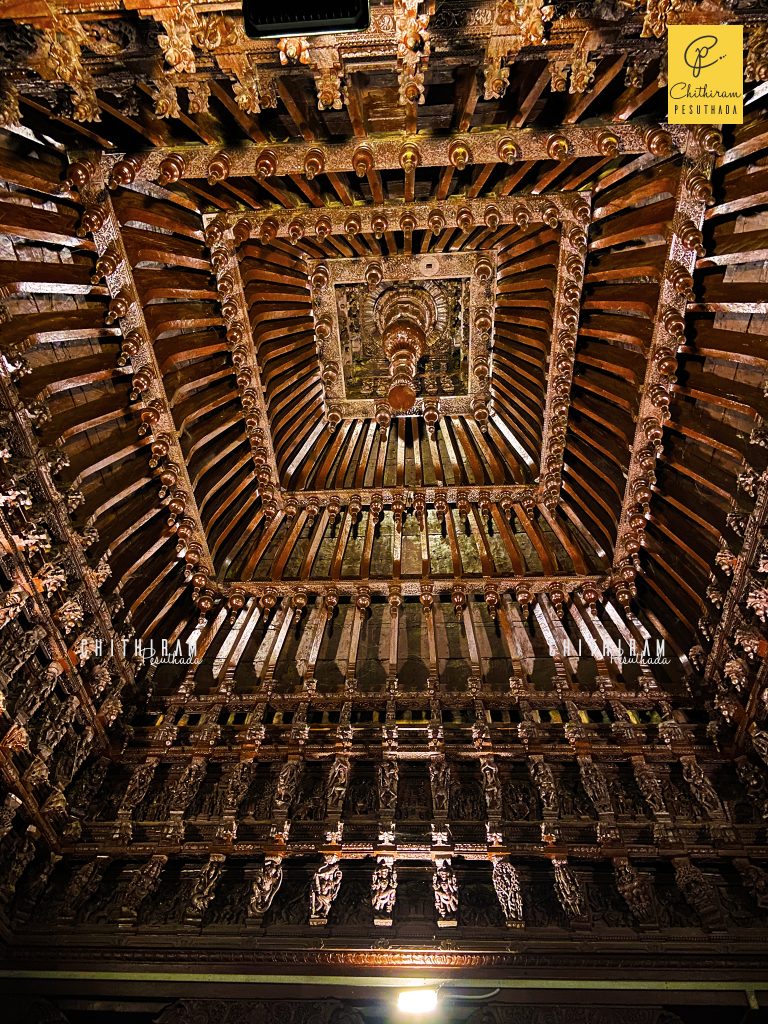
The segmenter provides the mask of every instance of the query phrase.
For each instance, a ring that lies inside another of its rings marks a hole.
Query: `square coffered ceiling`
[[[303,211],[300,219],[275,213],[209,218],[208,231],[225,308],[251,386],[242,388],[247,418],[259,406],[259,457],[273,462],[282,493],[303,502],[306,492],[395,487],[399,481],[387,479],[387,446],[400,444],[418,452],[399,482],[410,489],[462,484],[461,465],[468,464],[475,487],[512,487],[553,505],[558,492],[589,214],[588,194],[547,194],[486,201],[370,207],[363,211]],[[388,369],[381,347],[381,324],[377,322],[377,299],[398,289],[426,292],[436,311],[433,332],[417,373],[417,400],[400,415],[386,405]],[[351,445],[360,451],[346,464],[343,449]]]

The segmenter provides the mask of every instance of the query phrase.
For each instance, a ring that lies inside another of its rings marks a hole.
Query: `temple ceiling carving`
[[[248,41],[232,3],[39,4],[34,0],[0,24],[0,779],[0,927],[18,964],[152,964],[492,971],[641,960],[657,973],[673,945],[685,973],[758,971],[768,906],[765,805],[768,789],[765,265],[767,249],[766,13],[754,2],[612,4],[400,1],[373,5],[370,31],[354,35]],[[665,26],[705,18],[745,23],[746,123],[722,128],[665,124]],[[322,1019],[356,1019],[328,1002]]]

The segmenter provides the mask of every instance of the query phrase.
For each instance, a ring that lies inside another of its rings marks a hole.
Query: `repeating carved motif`
[[[525,923],[523,908],[522,886],[518,870],[512,864],[500,857],[493,857],[492,879],[494,888],[506,920],[508,927],[517,928],[524,927]]]
[[[310,891],[310,924],[319,925],[326,924],[332,905],[340,890],[342,879],[342,873],[339,863],[339,858],[334,855],[326,855],[324,861],[314,874]]]
[[[655,900],[652,886],[648,880],[642,876],[626,858],[615,858],[613,864],[616,887],[639,924],[656,924]]]
[[[588,913],[588,905],[586,896],[582,886],[577,876],[566,860],[559,858],[553,858],[552,863],[555,880],[555,892],[564,911],[570,919],[584,919]]]
[[[269,909],[280,887],[283,878],[282,859],[277,857],[266,857],[263,866],[255,869],[251,882],[251,891],[249,896],[247,913],[248,919],[260,920]]]
[[[185,914],[186,918],[192,922],[200,922],[214,898],[216,887],[219,881],[226,859],[224,854],[211,854],[205,865],[201,868],[196,877],[189,896]]]
[[[435,859],[435,868],[433,872],[432,881],[435,905],[438,917],[438,925],[443,927],[456,924],[455,916],[458,910],[459,898],[458,880],[452,865],[451,858],[439,858]]]
[[[372,876],[371,887],[371,901],[374,913],[374,924],[381,926],[388,926],[392,924],[392,919],[397,893],[397,872],[394,857],[379,856]]]

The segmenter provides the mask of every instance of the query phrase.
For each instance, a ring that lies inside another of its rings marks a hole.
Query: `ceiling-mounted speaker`
[[[274,5],[264,0],[243,0],[243,15],[246,34],[252,38],[262,38],[335,33],[364,30],[368,28],[370,23],[369,0],[277,0]]]

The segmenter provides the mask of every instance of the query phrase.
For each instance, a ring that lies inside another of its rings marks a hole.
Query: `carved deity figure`
[[[714,887],[699,868],[685,859],[681,859],[674,862],[676,884],[689,904],[699,915],[704,925],[711,928],[719,928],[722,924],[722,917]]]
[[[63,739],[69,725],[74,718],[78,702],[74,696],[59,705],[52,713],[43,726],[39,738],[39,747],[52,752]]]
[[[560,805],[556,783],[551,769],[542,759],[535,757],[530,759],[530,772],[539,794],[545,815],[559,815]]]
[[[454,918],[458,909],[458,884],[456,875],[452,867],[450,858],[437,858],[435,864],[432,880],[435,906],[440,919]]]
[[[641,794],[653,815],[667,814],[667,808],[665,802],[661,783],[652,767],[643,761],[637,761],[634,766],[636,780]]]
[[[430,764],[429,769],[432,793],[433,809],[434,813],[442,815],[447,813],[448,809],[450,790],[450,771],[444,760],[433,760]]]
[[[634,917],[641,923],[652,922],[657,918],[654,910],[655,902],[651,884],[639,874],[627,858],[615,858],[613,863],[616,887],[626,903]]]
[[[757,767],[745,759],[740,759],[737,763],[737,774],[754,808],[763,820],[768,820],[768,783]]]
[[[338,863],[339,858],[335,855],[325,856],[324,862],[314,874],[310,894],[311,923],[315,921],[319,923],[327,920],[332,905],[340,889],[342,878],[342,873]]]
[[[492,881],[503,912],[508,924],[518,927],[524,925],[522,890],[518,870],[507,861],[497,857],[493,860]]]
[[[106,857],[97,857],[81,866],[71,877],[65,891],[58,915],[63,919],[71,919],[75,917],[78,911],[89,895],[95,892],[108,862]]]
[[[157,759],[148,759],[147,761],[137,766],[133,773],[123,796],[118,813],[125,814],[134,810],[143,799],[153,778],[157,765]]]
[[[579,762],[582,784],[587,795],[598,814],[612,813],[613,809],[610,794],[606,780],[602,770],[589,759],[580,757]]]
[[[287,762],[281,767],[274,794],[274,811],[287,814],[290,806],[296,795],[301,769],[300,761],[292,760]]]
[[[159,885],[160,877],[167,860],[166,855],[155,855],[145,864],[135,870],[121,903],[121,911],[124,916],[132,919],[136,917],[141,904]]]
[[[481,761],[481,770],[483,781],[483,785],[487,810],[490,815],[500,815],[502,807],[502,795],[498,769],[495,763],[490,758],[483,758]]]
[[[396,898],[397,886],[397,873],[394,858],[382,856],[377,859],[377,865],[372,876],[371,899],[374,914],[388,919],[392,915]]]
[[[201,917],[214,897],[215,889],[223,868],[225,856],[220,854],[212,854],[197,876],[189,898],[188,909],[189,916]]]
[[[253,877],[247,912],[248,918],[260,918],[268,911],[280,887],[283,878],[282,859],[277,857],[266,857],[264,865],[256,870]]]
[[[350,771],[349,762],[343,758],[337,758],[331,766],[326,785],[326,812],[331,813],[339,813],[343,805],[349,779]]]
[[[739,872],[746,888],[755,901],[758,907],[768,910],[768,871],[744,859],[736,859],[734,864]]]
[[[51,694],[62,671],[61,667],[55,662],[47,667],[41,677],[35,675],[31,680],[27,680],[24,690],[20,697],[16,708],[17,714],[24,715],[27,720],[31,719],[48,699]]]
[[[0,901],[9,902],[13,898],[18,882],[34,858],[36,851],[36,840],[39,834],[34,826],[29,826],[23,837],[18,837],[18,841],[7,848],[7,854],[4,849],[3,861],[0,865]]]
[[[206,773],[206,765],[202,759],[194,759],[185,766],[172,788],[169,805],[171,810],[184,811],[188,806],[196,794]]]
[[[381,813],[393,815],[396,811],[398,790],[398,769],[397,762],[391,760],[382,762],[378,770],[379,807]]]
[[[722,805],[715,790],[694,757],[680,757],[683,776],[688,785],[693,796],[707,814],[716,817],[722,817],[724,813]]]
[[[222,810],[231,814],[236,813],[251,784],[254,765],[249,762],[237,762],[227,773],[222,792]]]
[[[30,630],[25,632],[18,638],[7,646],[0,655],[0,678],[4,678],[7,683],[20,667],[28,662],[35,652],[40,644],[48,638],[48,631],[43,626],[35,626]]]
[[[586,897],[575,873],[565,860],[554,858],[552,862],[555,876],[555,891],[562,908],[570,918],[583,918],[587,912],[587,906]]]

